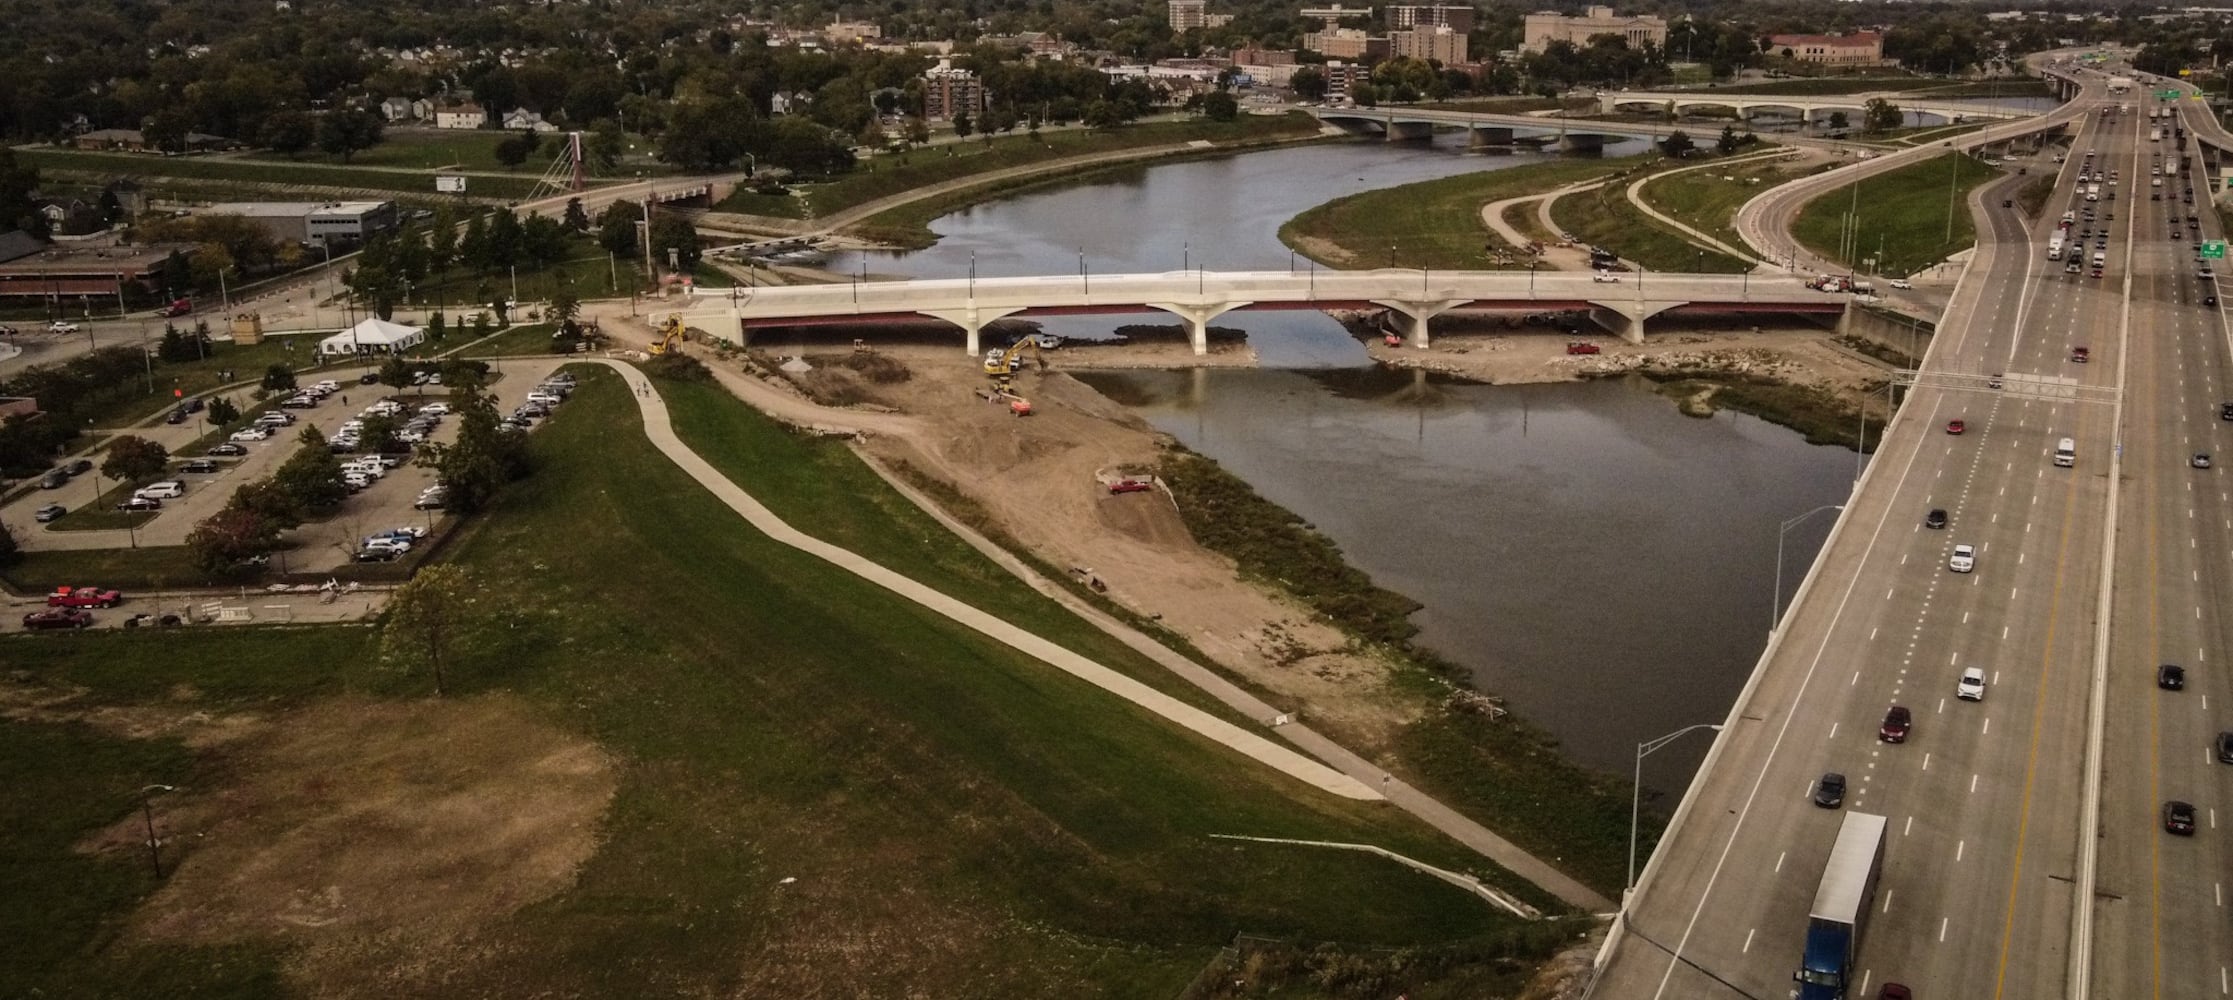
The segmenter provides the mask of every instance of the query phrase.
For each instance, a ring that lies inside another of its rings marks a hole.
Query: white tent
[[[357,325],[325,339],[319,344],[318,351],[321,355],[332,356],[375,354],[400,354],[426,341],[426,333],[418,328],[369,317]]]

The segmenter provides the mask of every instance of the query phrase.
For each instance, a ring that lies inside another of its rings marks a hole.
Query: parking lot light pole
[[[1696,730],[1705,729],[1719,732],[1725,727],[1721,724],[1695,724],[1666,735],[1638,744],[1636,749],[1634,782],[1632,786],[1632,813],[1629,846],[1628,871],[1621,902],[1624,914],[1635,885],[1636,861],[1640,807],[1641,765],[1645,756]]]
[[[1818,513],[1828,510],[1844,510],[1844,504],[1833,504],[1820,506],[1782,522],[1779,530],[1775,574],[1775,585],[1772,593],[1771,612],[1771,634],[1780,627],[1781,611],[1780,604],[1784,541],[1788,531],[1794,526]]]

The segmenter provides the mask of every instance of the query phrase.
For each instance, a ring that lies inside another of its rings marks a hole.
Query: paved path
[[[644,417],[645,431],[655,447],[754,527],[772,539],[816,557],[1025,654],[1079,678],[1318,789],[1350,799],[1377,800],[1383,796],[1371,786],[1240,727],[1155,690],[1131,678],[843,548],[815,538],[792,527],[682,443],[673,428],[668,410],[657,390],[640,371],[619,361],[602,361],[622,374],[633,390]]]
[[[1761,266],[1763,262],[1749,253],[1659,211],[1641,197],[1641,190],[1648,183],[1671,175],[1706,169],[1726,169],[1756,161],[1793,155],[1797,151],[1784,148],[1770,150],[1661,172],[1644,176],[1631,183],[1626,190],[1627,199],[1647,216],[1675,230],[1695,246]]]
[[[1484,223],[1499,237],[1524,254],[1530,238],[1508,222],[1504,216],[1510,208],[1527,203],[1537,203],[1539,216],[1546,230],[1555,238],[1560,231],[1548,218],[1548,202],[1565,194],[1594,189],[1610,181],[1608,177],[1590,181],[1577,181],[1548,193],[1533,193],[1500,200],[1484,206],[1481,211]],[[1587,256],[1576,248],[1545,244],[1543,260],[1555,267],[1577,269],[1587,266]]]

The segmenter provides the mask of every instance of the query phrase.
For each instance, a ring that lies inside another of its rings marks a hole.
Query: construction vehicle
[[[1028,349],[1044,368],[1043,349],[1035,338],[1025,337],[1005,349],[996,348],[987,352],[984,361],[984,372],[996,380],[1003,381],[1012,378],[1021,367],[1023,352]]]
[[[1033,415],[1032,406],[1028,400],[1011,390],[1004,384],[997,383],[992,386],[975,391],[979,399],[995,403],[1005,403],[1010,413],[1015,416],[1020,417]]]
[[[661,340],[650,347],[649,354],[660,355],[677,352],[684,341],[685,327],[679,314],[669,315],[656,332],[661,336]]]

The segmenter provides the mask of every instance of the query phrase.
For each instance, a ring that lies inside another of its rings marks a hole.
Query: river
[[[1489,387],[1373,368],[1355,338],[1318,313],[1237,313],[1219,322],[1248,330],[1265,369],[1088,375],[1087,380],[1138,406],[1147,420],[1244,477],[1268,498],[1310,520],[1380,583],[1420,600],[1421,641],[1473,671],[1481,687],[1554,736],[1581,762],[1616,773],[1630,769],[1634,744],[1694,722],[1720,722],[1764,644],[1780,521],[1844,496],[1854,471],[1852,452],[1809,446],[1796,434],[1743,415],[1684,418],[1668,400],[1629,382]],[[1354,191],[1535,161],[1542,155],[1469,153],[1458,135],[1428,145],[1359,143],[1293,148],[1123,170],[963,209],[931,223],[941,241],[926,251],[833,259],[832,270],[928,276],[997,275],[1071,273],[1084,260],[1096,272],[1289,267],[1277,227],[1302,210]],[[1679,792],[1706,746],[1693,738],[1652,756],[1645,776],[1654,787]],[[1790,531],[1784,565],[1787,591],[1810,564],[1830,519],[1820,514]],[[1089,334],[1143,318],[1049,322],[1058,333]]]

